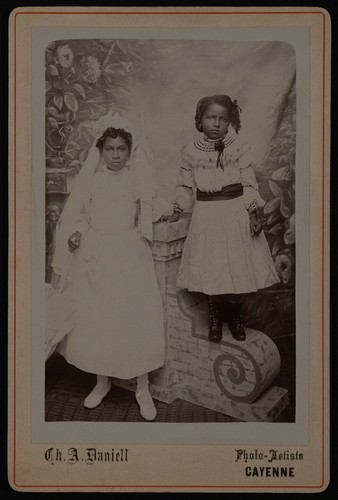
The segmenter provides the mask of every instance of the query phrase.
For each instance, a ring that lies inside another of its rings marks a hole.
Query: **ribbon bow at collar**
[[[217,161],[216,166],[222,168],[223,171],[224,169],[224,164],[223,166],[222,156],[225,146],[223,141],[222,140],[221,138],[214,143],[215,152],[216,150],[218,153]]]

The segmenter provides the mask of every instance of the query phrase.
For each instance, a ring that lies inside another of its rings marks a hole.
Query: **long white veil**
[[[52,264],[54,272],[61,276],[60,287],[64,281],[73,255],[68,251],[68,239],[74,230],[75,225],[81,213],[87,191],[94,173],[101,169],[103,165],[96,145],[96,141],[108,127],[124,129],[134,135],[129,122],[113,111],[109,111],[108,114],[93,122],[92,123],[92,134],[94,138],[92,145],[77,177],[76,181],[64,207],[56,227],[55,248]],[[152,153],[145,137],[143,114],[141,111],[141,130],[139,141],[134,145],[131,157],[131,169],[135,169],[139,185],[140,201],[140,211],[138,228],[142,236],[152,242],[152,210],[153,196],[152,173]]]

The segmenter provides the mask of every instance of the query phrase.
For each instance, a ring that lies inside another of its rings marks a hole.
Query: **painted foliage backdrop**
[[[265,232],[282,282],[279,288],[285,292],[282,304],[284,318],[294,317],[295,233],[295,160],[296,131],[295,58],[292,46],[283,42],[250,42],[96,39],[92,40],[64,40],[51,43],[46,50],[46,163],[50,168],[75,167],[79,170],[92,142],[91,122],[107,112],[110,107],[127,116],[137,129],[138,111],[143,109],[147,136],[154,155],[154,179],[160,194],[170,200],[174,193],[175,180],[179,164],[179,152],[182,146],[197,136],[193,119],[197,101],[204,95],[225,93],[237,99],[242,111],[242,131],[252,144],[256,171],[262,197],[267,201],[264,211],[266,221]],[[251,300],[246,311],[248,319],[257,317],[257,307],[262,307],[262,301],[258,304]],[[267,315],[272,326],[275,304],[268,306],[265,300],[261,316]],[[55,222],[58,214],[52,209],[47,216],[47,234]],[[54,197],[52,203],[62,210],[62,202]]]

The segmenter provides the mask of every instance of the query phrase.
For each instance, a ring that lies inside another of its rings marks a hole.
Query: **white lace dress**
[[[162,302],[154,270],[152,255],[148,242],[140,236],[136,228],[135,219],[137,214],[133,179],[126,167],[116,173],[108,170],[94,174],[83,209],[83,213],[74,230],[78,230],[83,234],[80,246],[73,254],[65,289],[49,308],[50,317],[48,323],[54,330],[61,329],[63,339],[56,348],[68,362],[87,372],[120,378],[128,379],[161,367],[164,362],[164,327]]]
[[[194,208],[187,238],[184,247],[181,264],[178,274],[177,285],[186,288],[190,291],[197,291],[210,295],[253,292],[279,282],[279,280],[264,233],[257,236],[251,236],[247,208],[252,201],[262,206],[264,202],[257,191],[258,186],[251,166],[250,147],[233,133],[226,136],[222,156],[224,169],[217,165],[218,151],[203,151],[203,141],[189,144],[182,149],[180,170],[176,190],[175,203],[183,210]],[[243,196],[228,200],[206,201],[195,201],[195,193],[196,189],[210,193],[220,191],[223,187],[238,183],[243,184]]]

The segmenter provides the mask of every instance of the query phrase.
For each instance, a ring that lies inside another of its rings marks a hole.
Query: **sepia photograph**
[[[56,40],[46,47],[46,126],[45,130],[46,168],[46,421],[65,420],[192,422],[274,421],[294,422],[295,411],[295,238],[296,64],[293,46],[284,42],[254,42],[121,39]]]
[[[326,312],[325,294],[328,183],[325,122],[328,104],[326,72],[313,74],[314,63],[330,56],[317,48],[326,47],[329,21],[321,8],[302,16],[294,9],[299,25],[289,24],[286,11],[262,13],[227,9],[193,12],[191,21],[182,15],[187,9],[164,10],[158,17],[147,8],[126,12],[122,9],[84,8],[77,10],[17,11],[12,17],[14,80],[14,221],[15,243],[30,264],[23,269],[14,255],[15,318],[12,351],[14,378],[13,480],[19,489],[43,490],[126,491],[206,489],[229,490],[294,487],[322,489],[327,478],[325,364],[327,349],[324,339]],[[16,471],[19,435],[25,436],[20,449],[30,450],[32,467]],[[18,109],[27,102],[23,121],[18,121]],[[18,275],[24,277],[21,291],[16,287]],[[21,196],[25,178],[31,190]],[[311,437],[316,428],[321,429],[314,445]],[[314,461],[315,448],[323,450]],[[26,231],[18,233],[27,218]],[[26,379],[20,390],[16,381]],[[26,396],[17,399],[26,386]]]

